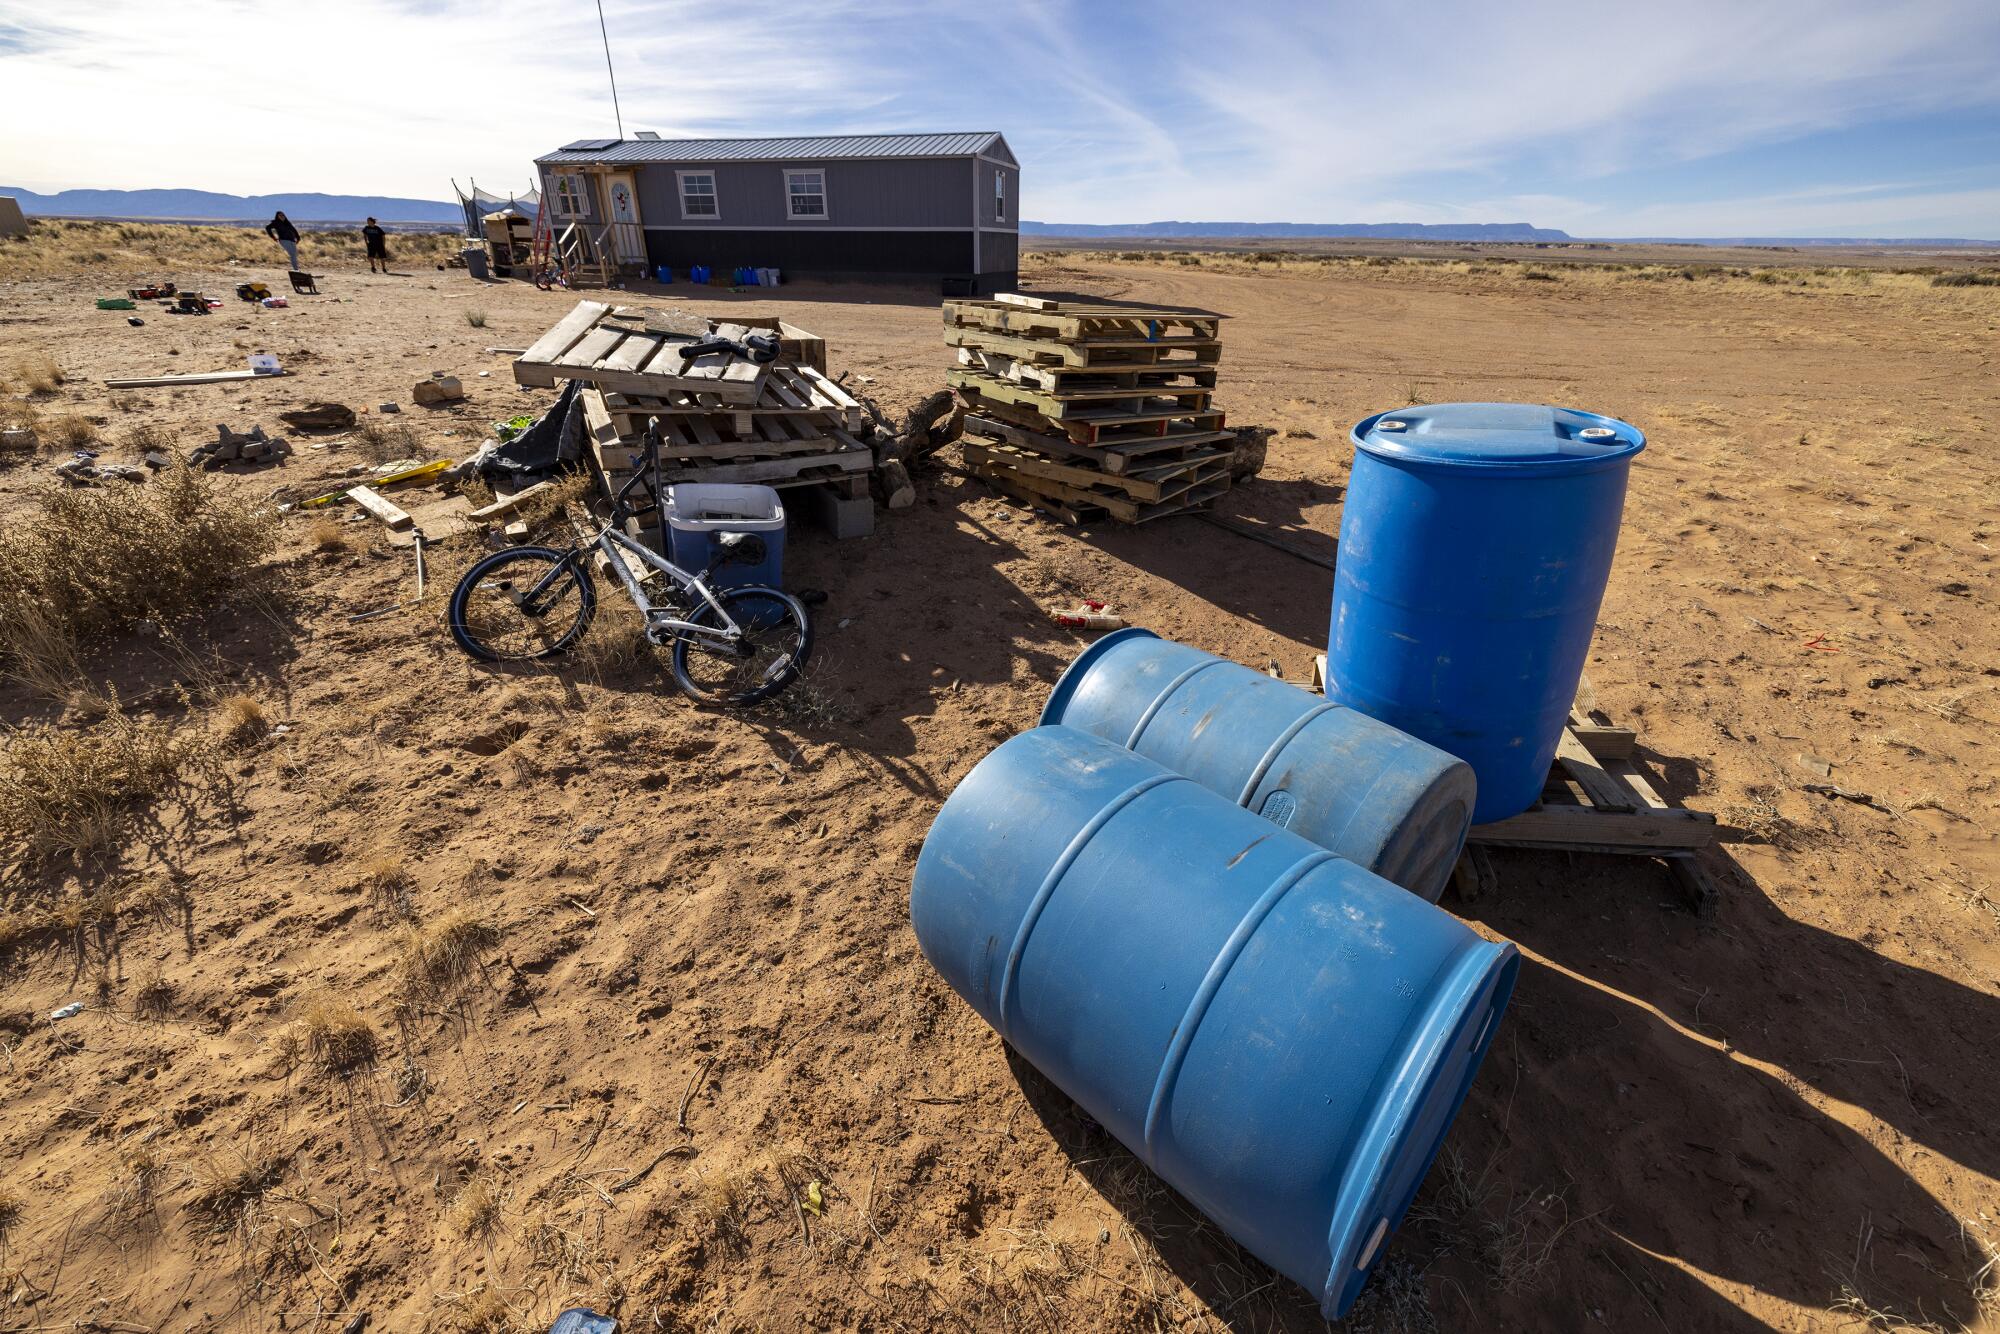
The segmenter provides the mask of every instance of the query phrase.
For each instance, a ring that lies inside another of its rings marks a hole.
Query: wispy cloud
[[[2000,148],[2000,7],[1991,0],[1920,0],[1891,7],[1861,0],[1693,0],[1668,10],[1567,0],[1439,0],[1421,6],[1374,0],[1325,5],[1160,4],[1160,0],[1026,0],[1007,6],[941,6],[918,0],[840,0],[728,8],[686,0],[606,0],[625,126],[674,136],[975,128],[1003,129],[1026,163],[1023,206],[1029,216],[1090,223],[1165,218],[1328,221],[1529,220],[1589,232],[1743,231],[1747,219],[1776,232],[1925,219],[2000,232],[1986,201],[2000,179],[1993,152],[1953,179],[1935,162],[1918,171],[1878,143],[1874,160],[1829,160],[1780,190],[1758,188],[1761,164],[1805,160],[1789,146],[1942,116],[1985,129],[1987,148]],[[105,186],[163,185],[441,195],[447,176],[475,175],[491,189],[525,186],[534,154],[574,137],[615,131],[595,8],[572,0],[349,0],[310,26],[311,50],[292,50],[293,15],[241,0],[107,0],[55,9],[49,0],[0,0],[0,118],[18,123],[27,107],[61,108],[49,131],[0,133],[0,181]]]

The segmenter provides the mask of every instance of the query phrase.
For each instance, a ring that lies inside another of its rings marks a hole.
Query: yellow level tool
[[[379,486],[394,483],[427,479],[435,476],[453,465],[453,461],[447,458],[426,463],[417,467],[385,475],[357,479],[348,487],[316,497],[299,502],[299,508],[321,507],[344,500],[353,486]]]

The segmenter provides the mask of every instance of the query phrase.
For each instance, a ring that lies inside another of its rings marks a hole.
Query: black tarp
[[[489,477],[513,478],[532,481],[575,469],[582,457],[584,431],[583,414],[578,397],[581,381],[567,380],[557,400],[545,414],[514,439],[499,446],[480,461],[480,472]]]

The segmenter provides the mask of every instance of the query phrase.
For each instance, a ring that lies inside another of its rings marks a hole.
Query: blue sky
[[[721,5],[670,0],[605,0],[627,127],[675,136],[992,128],[1004,131],[1024,163],[1023,216],[1058,221],[1532,222],[1582,235],[2000,235],[2000,0],[1682,2],[1656,5],[1540,0],[1300,4],[1079,0],[982,5],[866,0]],[[248,0],[97,0],[92,5],[0,0],[0,182],[32,188],[174,186],[246,193],[293,190],[448,197],[451,176],[498,190],[527,186],[532,156],[569,139],[615,132],[594,6],[586,0],[335,0],[275,7]]]

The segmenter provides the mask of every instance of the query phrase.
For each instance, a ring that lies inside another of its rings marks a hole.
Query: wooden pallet
[[[1504,820],[1473,826],[1467,837],[1467,849],[1454,873],[1454,887],[1468,900],[1494,891],[1498,883],[1484,849],[1498,847],[1658,857],[1665,862],[1681,895],[1693,911],[1707,916],[1715,907],[1716,891],[1694,856],[1717,841],[1714,815],[1677,806],[1661,796],[1635,757],[1636,732],[1613,724],[1597,707],[1588,677],[1582,679],[1540,802],[1527,811]],[[1326,659],[1323,654],[1315,659],[1313,689],[1324,693]]]
[[[1234,437],[1230,432],[1215,430],[1171,431],[1134,440],[1093,445],[1075,443],[1067,434],[1054,434],[1024,427],[996,416],[968,415],[964,423],[965,433],[1002,441],[1037,453],[1080,460],[1108,473],[1121,473],[1153,466],[1161,462],[1194,457],[1217,445],[1233,445]]]
[[[1060,342],[981,329],[948,326],[944,332],[947,345],[1001,354],[1042,365],[1099,368],[1214,365],[1220,361],[1221,343],[1213,341],[1184,340],[1161,342],[1142,339],[1105,339],[1076,342]]]
[[[1047,365],[999,352],[960,346],[957,353],[959,367],[1038,389],[1066,398],[1083,396],[1085,391],[1172,392],[1193,388],[1214,389],[1219,368],[1213,363],[1184,362],[1123,367]]]
[[[1222,317],[1205,312],[1044,302],[1037,307],[997,298],[992,301],[951,300],[942,304],[945,324],[1069,341],[1123,340],[1151,343],[1216,342]]]
[[[1036,412],[1053,422],[1108,423],[1182,417],[1209,411],[1213,392],[1212,386],[1139,388],[1114,386],[1100,387],[1064,387],[1052,390],[1001,378],[980,370],[954,369],[947,373],[948,384],[986,400]]]
[[[753,446],[740,442],[719,446],[736,452],[683,456],[675,451],[704,447],[681,444],[661,448],[662,482],[758,483],[778,487],[799,486],[867,474],[873,467],[873,453],[865,443],[843,432],[834,431],[811,438]],[[628,480],[643,459],[643,444],[620,433],[600,391],[591,388],[580,394],[591,456],[606,487],[613,493]],[[761,424],[775,419],[759,418]]]
[[[1032,432],[1045,433],[1058,430],[1078,445],[1111,446],[1192,434],[1219,434],[1224,430],[1225,414],[1219,411],[1184,413],[1174,411],[1130,413],[1095,405],[1077,410],[1062,420],[1053,420],[1034,408],[989,398],[976,387],[959,387],[958,394],[972,412],[1009,423]]]
[[[1226,461],[1215,476],[1175,490],[1169,499],[1146,503],[1101,487],[1076,486],[999,462],[975,462],[968,456],[968,469],[976,476],[1017,499],[1052,510],[1069,523],[1089,523],[1105,517],[1127,524],[1137,524],[1202,508],[1226,492],[1229,486]]]
[[[753,403],[727,403],[711,392],[682,390],[662,395],[606,393],[605,403],[622,434],[639,435],[652,418],[683,418],[692,430],[694,420],[699,420],[719,438],[754,438],[756,417],[765,416],[819,418],[825,426],[856,432],[866,428],[865,412],[860,403],[825,376],[811,368],[780,361],[772,364],[759,397]]]
[[[1009,470],[1087,491],[1121,496],[1147,504],[1171,500],[1200,485],[1226,478],[1231,452],[1212,450],[1193,459],[1173,461],[1122,474],[1111,474],[1054,460],[1004,443],[996,443],[964,436],[960,451],[969,467],[982,476],[995,469]]]
[[[684,362],[677,350],[701,336],[691,333],[657,332],[627,313],[615,316],[613,306],[584,300],[513,363],[516,381],[525,386],[552,387],[562,380],[584,380],[608,391],[662,397],[678,393],[706,393],[725,403],[755,403],[761,396],[769,368],[726,353],[713,353]],[[714,332],[740,339],[752,331],[742,325],[714,325]]]

